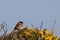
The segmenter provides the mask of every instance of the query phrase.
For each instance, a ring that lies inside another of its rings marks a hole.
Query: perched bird
[[[23,21],[19,21],[15,27],[14,30],[18,29],[18,30],[22,29],[23,25]]]

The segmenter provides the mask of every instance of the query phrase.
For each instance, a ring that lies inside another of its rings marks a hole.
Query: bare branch
[[[0,23],[0,32],[4,27],[5,23],[4,21],[1,25]]]
[[[41,22],[40,31],[42,29],[43,23],[44,22]]]
[[[31,24],[32,28],[34,28],[33,24]]]
[[[53,23],[52,28],[54,28],[55,23],[56,25],[56,19]]]

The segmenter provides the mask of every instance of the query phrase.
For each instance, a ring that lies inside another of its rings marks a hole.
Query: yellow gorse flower
[[[40,38],[42,40],[42,39],[47,40],[58,40],[58,37],[54,35],[52,35],[52,31],[53,32],[55,31],[53,30],[49,32],[48,31],[47,29],[41,30],[32,29],[27,27],[27,28],[22,29],[22,31],[20,32],[24,37],[25,35],[25,39],[27,40],[37,40],[37,38]],[[27,38],[28,39],[26,39],[26,38]]]

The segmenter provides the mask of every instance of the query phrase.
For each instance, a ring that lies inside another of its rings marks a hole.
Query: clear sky
[[[59,29],[60,31],[60,0],[0,0],[0,24],[4,21],[6,20],[6,22],[8,26],[8,32],[11,32],[17,23],[17,22],[22,20],[24,23],[24,27],[29,26],[27,27],[31,27],[30,23],[31,25],[32,23],[35,27],[40,28],[41,21],[43,21],[44,22],[43,27],[43,29],[46,28],[49,30],[51,30],[53,23],[55,20],[57,21],[54,27],[55,29],[55,34],[60,36],[59,32],[60,33]]]

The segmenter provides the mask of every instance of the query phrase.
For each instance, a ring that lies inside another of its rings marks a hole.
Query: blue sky
[[[31,25],[32,23],[35,27],[40,28],[41,21],[43,21],[44,25],[43,23],[43,29],[46,28],[49,30],[51,30],[53,23],[55,20],[57,21],[54,27],[55,29],[55,33],[53,33],[60,36],[59,32],[60,33],[59,29],[60,31],[59,27],[60,29],[60,0],[0,0],[0,24],[4,21],[6,20],[6,22],[8,26],[8,32],[11,32],[17,23],[17,22],[22,20],[24,23],[24,27],[29,26],[27,27],[31,27],[30,23]]]

